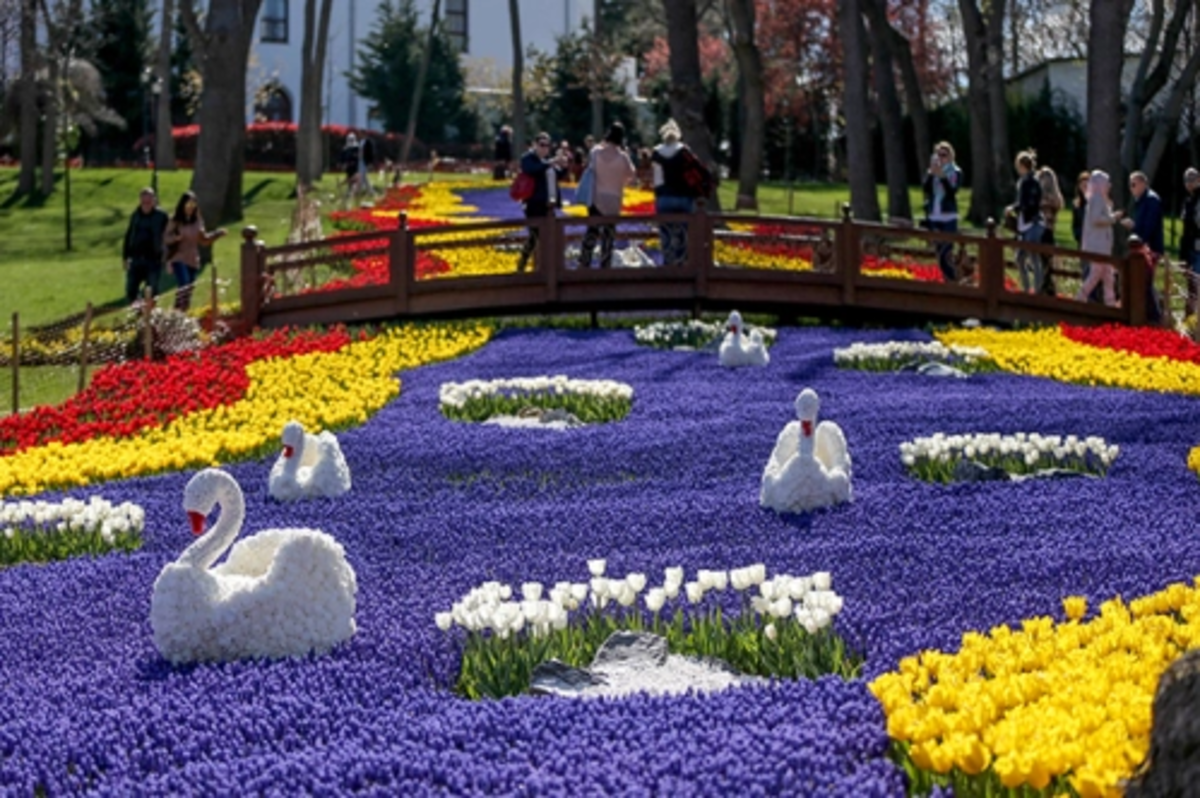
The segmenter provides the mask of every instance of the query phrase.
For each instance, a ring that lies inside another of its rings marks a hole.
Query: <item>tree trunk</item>
[[[434,2],[426,44],[419,67],[418,75],[411,102],[406,134],[402,147],[400,159],[402,165],[407,163],[418,119],[421,98],[428,68],[431,58],[440,17],[441,0],[434,0]]]
[[[1140,167],[1151,183],[1164,153],[1176,132],[1183,109],[1184,100],[1192,93],[1200,67],[1200,48],[1193,51],[1182,72],[1174,85],[1164,106],[1153,136]]]
[[[704,118],[704,91],[702,82],[699,52],[699,29],[694,0],[663,0],[667,26],[671,84],[667,93],[672,115],[681,128],[683,139],[702,162],[715,170],[715,161],[710,132]],[[710,211],[719,212],[720,207],[714,180],[714,190],[708,201]]]
[[[986,27],[987,87],[990,112],[989,116],[991,127],[991,166],[994,177],[995,205],[1006,205],[1015,198],[1015,181],[1008,134],[1008,108],[1003,69],[1004,57],[1003,21],[1006,3],[993,1],[987,6]]]
[[[743,122],[738,173],[739,181],[735,208],[756,210],[758,206],[756,196],[762,166],[765,131],[765,97],[761,54],[755,40],[755,0],[728,0],[727,4],[733,29],[733,47],[742,81],[742,103]]]
[[[297,133],[297,185],[308,188],[319,180],[324,170],[321,127],[322,83],[332,6],[332,0],[322,0],[319,19],[316,12],[316,0],[306,0],[301,58],[302,67],[300,109]]]
[[[604,111],[604,95],[606,87],[603,83],[606,76],[601,74],[602,55],[604,51],[602,14],[603,0],[593,0],[593,50],[589,72],[589,79],[593,84],[591,88],[592,135],[597,142],[601,141],[605,132],[603,115]]]
[[[45,93],[42,123],[41,194],[47,197],[54,193],[54,175],[57,152],[56,140],[58,120],[59,68],[58,53],[51,51],[47,58],[47,89]]]
[[[1121,206],[1125,202],[1125,177],[1120,158],[1120,132],[1121,126],[1120,100],[1123,59],[1116,55],[1122,53],[1131,0],[1097,0],[1091,4],[1088,49],[1090,53],[1107,53],[1109,57],[1087,58],[1087,167],[1111,172],[1114,205]]]
[[[1131,171],[1137,168],[1145,113],[1152,100],[1167,83],[1176,57],[1178,41],[1185,27],[1185,22],[1194,4],[1187,2],[1177,2],[1170,22],[1166,27],[1165,37],[1160,45],[1159,39],[1163,36],[1165,9],[1163,0],[1155,0],[1152,4],[1152,18],[1133,81],[1129,89],[1125,107],[1125,127],[1122,141],[1121,162],[1123,169]]]
[[[21,161],[17,193],[23,195],[32,193],[35,187],[37,155],[37,129],[38,117],[36,91],[36,0],[22,0],[20,24],[21,97],[20,140],[20,155]]]
[[[972,223],[982,226],[989,217],[994,217],[998,209],[990,151],[992,144],[991,109],[987,75],[988,68],[983,17],[973,0],[959,0],[968,59],[968,108],[970,124],[971,160],[971,173],[967,175],[972,187],[971,203],[967,215]]]
[[[245,83],[249,51],[253,35],[255,21],[261,0],[211,0],[205,20],[203,48],[205,55],[202,68],[203,82],[198,119],[200,130],[192,187],[197,193],[202,214],[211,225],[242,219],[242,181],[244,166],[246,103]]]
[[[174,27],[174,0],[162,0],[160,40],[157,56],[156,75],[160,85],[155,112],[155,162],[159,170],[174,171],[176,167],[175,158],[175,148],[172,133],[170,77],[170,63],[172,39]]]
[[[511,77],[512,85],[513,111],[512,126],[513,130],[511,144],[513,153],[518,156],[523,152],[527,141],[525,127],[525,105],[523,91],[523,46],[519,10],[519,0],[509,0],[510,25],[513,49],[513,60]]]
[[[916,158],[915,162],[919,169],[931,155],[932,145],[928,112],[925,106],[923,93],[909,40],[899,31],[889,25],[893,52],[899,64],[904,89],[906,109],[913,125]]]
[[[876,221],[881,217],[876,188],[872,146],[872,128],[868,94],[868,64],[866,32],[858,0],[842,0],[838,5],[838,25],[843,47],[845,130],[852,213],[857,220]]]
[[[892,47],[891,27],[887,19],[886,0],[864,0],[860,0],[870,22],[870,36],[874,65],[873,73],[881,123],[888,194],[888,220],[912,220],[911,203],[908,192],[903,119],[899,97],[895,83],[895,70]]]

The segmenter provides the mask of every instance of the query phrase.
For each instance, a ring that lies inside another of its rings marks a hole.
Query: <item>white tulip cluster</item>
[[[689,320],[685,321],[660,321],[634,327],[635,340],[638,344],[668,349],[691,349],[703,347],[723,337],[726,331],[726,324],[722,322],[708,322],[700,320]],[[771,328],[746,325],[745,330],[746,335],[750,335],[754,330],[758,331],[767,345],[771,345],[777,337],[777,331]]]
[[[465,406],[469,401],[497,397],[518,398],[535,394],[562,395],[568,394],[593,396],[598,398],[632,400],[633,388],[629,384],[608,380],[591,380],[571,379],[565,375],[488,380],[471,380],[461,383],[448,382],[441,385],[438,399],[442,405],[458,408]]]
[[[890,341],[882,343],[853,343],[849,347],[835,348],[833,353],[835,363],[840,367],[879,370],[900,368],[906,364],[931,360],[964,364],[969,366],[992,362],[992,356],[985,348],[954,345],[948,347],[938,341],[926,342],[912,342]]]
[[[60,503],[24,500],[15,502],[0,502],[0,529],[5,537],[10,539],[19,533],[98,532],[105,543],[112,543],[118,534],[139,533],[144,529],[144,508],[130,502],[115,505],[95,494],[87,502],[69,498]]]
[[[521,600],[516,600],[511,586],[492,581],[474,588],[447,612],[436,613],[435,624],[445,632],[458,625],[470,632],[492,631],[502,639],[528,628],[534,637],[566,628],[571,613],[587,606],[598,612],[612,602],[627,609],[635,606],[640,593],[647,609],[656,615],[682,592],[690,604],[699,604],[709,591],[723,591],[730,587],[737,591],[759,590],[749,601],[755,613],[777,619],[793,616],[811,635],[828,626],[843,607],[843,599],[831,589],[832,579],[829,572],[818,572],[805,578],[781,574],[767,580],[765,564],[760,563],[729,571],[699,569],[695,580],[686,582],[683,567],[665,568],[663,585],[647,589],[647,576],[643,573],[631,573],[620,579],[605,576],[606,560],[588,561],[591,578],[587,583],[558,582],[548,592],[548,599],[542,599],[544,588],[540,583],[524,583],[521,587]]]
[[[1043,468],[1068,468],[1104,474],[1119,455],[1119,445],[1108,445],[1103,438],[1096,436],[1081,438],[1074,435],[1063,436],[1020,432],[1010,436],[997,433],[958,435],[939,433],[900,444],[901,461],[906,467],[918,471],[929,465],[950,465],[961,459],[974,460],[990,465],[996,465],[1020,472]]]

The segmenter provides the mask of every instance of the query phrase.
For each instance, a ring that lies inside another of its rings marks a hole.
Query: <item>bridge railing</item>
[[[630,308],[671,307],[691,309],[738,307],[789,314],[978,318],[991,321],[1145,322],[1148,269],[1140,248],[1134,245],[1128,258],[1104,257],[998,237],[994,224],[982,235],[964,235],[854,221],[846,210],[841,220],[704,213],[623,217],[555,217],[422,227],[401,214],[395,229],[269,248],[257,240],[254,228],[244,230],[241,278],[243,321],[247,326],[363,321],[371,319]],[[1087,262],[1114,266],[1120,307],[1073,300]],[[1055,283],[1055,294],[1023,292],[1018,263],[1035,255],[1049,268]],[[613,244],[609,262],[604,261],[609,230]]]

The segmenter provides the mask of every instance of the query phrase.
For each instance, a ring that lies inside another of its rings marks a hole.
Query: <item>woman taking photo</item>
[[[227,233],[223,228],[209,233],[204,227],[195,193],[189,190],[182,195],[165,232],[166,257],[177,284],[175,308],[184,312],[189,309],[193,285],[199,270],[199,247],[210,245]]]

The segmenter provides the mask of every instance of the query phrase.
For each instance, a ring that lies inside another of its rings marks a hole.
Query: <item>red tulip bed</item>
[[[269,358],[288,358],[312,352],[334,352],[350,342],[351,336],[341,327],[326,331],[281,329],[259,336],[246,337],[199,351],[176,355],[159,362],[134,361],[106,366],[96,373],[87,389],[58,406],[41,406],[29,412],[0,419],[0,457],[51,442],[67,444],[102,436],[118,438],[129,437],[140,431],[161,426],[187,413],[234,403],[243,397],[250,383],[245,367],[253,362]]]

